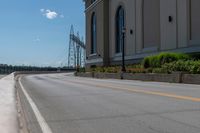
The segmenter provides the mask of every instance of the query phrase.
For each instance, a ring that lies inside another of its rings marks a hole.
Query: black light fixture
[[[125,72],[126,72],[125,63],[125,41],[126,29],[124,26],[121,32],[122,32],[122,70],[120,71]]]
[[[173,21],[173,17],[171,16],[169,16],[168,19],[169,22],[172,22]]]
[[[130,32],[131,36],[133,34],[133,30],[131,28]]]

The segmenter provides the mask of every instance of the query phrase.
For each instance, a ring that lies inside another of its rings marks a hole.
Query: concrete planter
[[[121,79],[121,74],[117,73],[94,73],[94,77],[96,78],[107,79]]]
[[[123,76],[124,79],[132,80],[136,80],[149,81],[165,82],[178,83],[180,83],[181,79],[180,81],[180,74],[146,74],[142,73],[134,74],[128,73],[124,73]]]
[[[200,84],[200,75],[198,74],[183,74],[182,79],[182,83],[191,84]]]
[[[195,84],[200,84],[200,75],[198,74],[188,74],[181,72],[175,72],[171,74],[161,74],[143,73],[138,73],[134,74],[130,73],[122,73],[124,74],[116,73],[98,73],[89,72],[85,73],[76,73],[76,76],[85,77],[90,77],[104,79],[118,79],[133,80],[150,81],[161,82],[178,83]]]
[[[87,73],[75,73],[75,76],[84,77],[94,77],[94,73],[90,72],[85,72]]]
[[[153,80],[151,75],[150,74],[138,73],[134,74],[130,73],[124,73],[123,75],[123,79],[132,80],[139,80],[148,81],[152,81]]]

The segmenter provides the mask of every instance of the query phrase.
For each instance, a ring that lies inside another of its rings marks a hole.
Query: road
[[[22,77],[21,82],[26,91],[34,102],[52,133],[200,133],[200,86],[196,85],[177,84],[163,83],[119,80],[105,79],[103,80],[99,79],[95,79],[75,77],[70,74],[50,74],[48,75],[31,75]],[[40,133],[42,131],[34,114],[25,97],[21,96],[23,107],[24,108],[30,131],[34,133]]]
[[[7,75],[0,75],[0,79],[6,76]]]

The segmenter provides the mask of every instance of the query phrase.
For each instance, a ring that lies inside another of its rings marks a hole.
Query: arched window
[[[96,27],[97,24],[96,17],[95,13],[92,14],[91,23],[91,54],[92,54],[96,53],[97,45],[97,25]]]
[[[125,12],[122,6],[120,6],[117,11],[116,16],[116,53],[121,53],[122,51],[122,47],[124,44],[123,45],[124,41],[122,35],[123,28],[125,28]]]

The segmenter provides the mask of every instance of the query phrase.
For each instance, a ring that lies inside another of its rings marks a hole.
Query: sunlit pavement
[[[71,74],[50,74],[48,75],[31,75],[22,77],[21,82],[23,86],[34,102],[45,121],[53,133],[200,133],[200,86],[198,85],[175,84],[150,82],[120,80],[104,79],[105,80],[97,79],[75,77]],[[31,108],[22,92],[20,91],[23,105],[26,113],[28,124],[28,128],[34,133],[38,133],[42,132],[37,120]]]
[[[14,79],[14,75],[12,74],[3,78],[0,75],[1,80],[0,78],[0,132],[3,133],[17,133],[19,129],[18,127],[17,114],[16,104],[15,95],[15,87],[14,89],[15,84]]]

